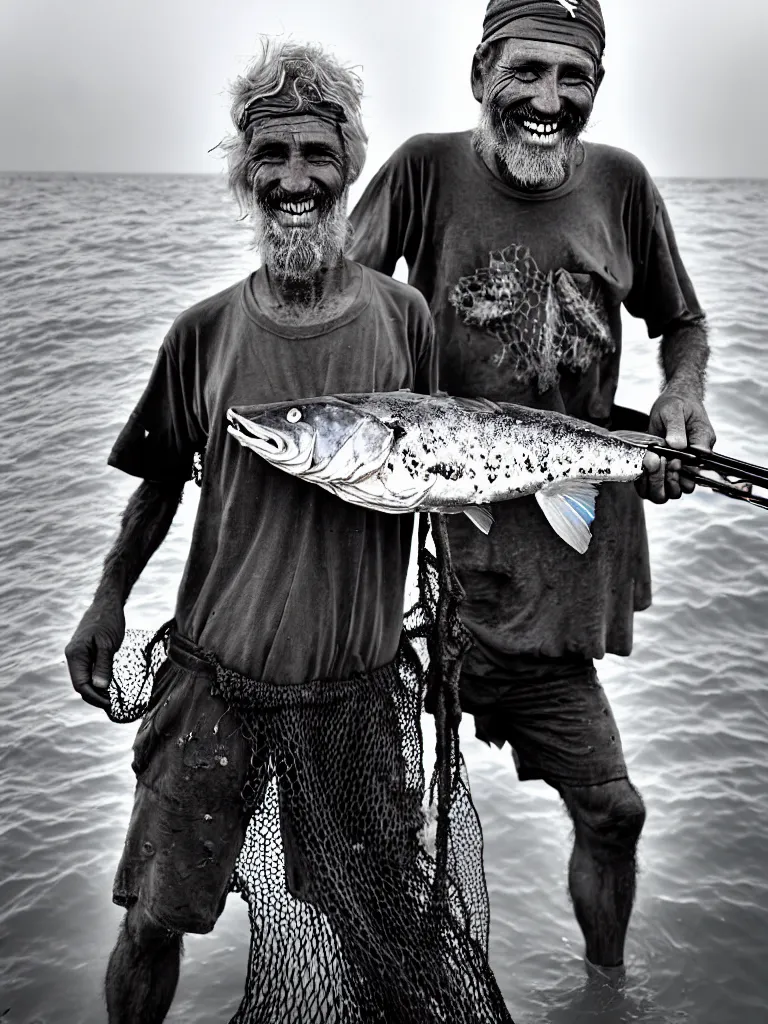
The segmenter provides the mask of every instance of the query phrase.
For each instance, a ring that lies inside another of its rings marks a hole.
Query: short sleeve
[[[415,321],[414,356],[414,391],[419,394],[434,395],[439,391],[438,366],[438,353],[435,338],[434,323],[427,304],[419,294],[418,316]]]
[[[671,324],[683,322],[694,323],[704,319],[704,313],[700,306],[692,283],[683,264],[666,207],[655,186],[649,179],[647,186],[648,191],[647,212],[638,211],[635,216],[646,223],[638,225],[634,233],[640,244],[634,254],[634,277],[633,286],[625,304],[630,313],[645,320],[650,338],[660,337]]]
[[[347,254],[349,258],[389,276],[394,273],[398,260],[404,256],[410,265],[413,254],[409,252],[410,239],[421,237],[419,220],[420,204],[415,201],[414,172],[405,146],[398,149],[373,177],[350,215],[350,222],[354,230],[354,237]]]
[[[192,411],[191,388],[187,389],[179,368],[172,337],[168,336],[165,340],[159,352],[147,386],[138,403],[119,435],[108,458],[108,464],[129,474],[155,483],[182,483],[191,479],[194,455],[205,447],[205,439]]]

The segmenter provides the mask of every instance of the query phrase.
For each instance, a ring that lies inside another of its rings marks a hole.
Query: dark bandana
[[[605,28],[599,0],[490,0],[484,20],[482,42],[486,43],[506,38],[517,38],[559,43],[577,47],[588,53],[598,66],[601,62],[605,44]]]
[[[282,61],[281,77],[278,89],[268,95],[254,96],[246,103],[238,120],[238,129],[243,132],[256,121],[266,118],[305,115],[313,116],[339,124],[344,123],[347,119],[343,108],[337,103],[325,100],[317,83],[315,70],[310,61],[301,58]]]

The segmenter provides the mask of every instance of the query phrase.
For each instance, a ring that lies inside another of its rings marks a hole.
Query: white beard
[[[478,124],[473,132],[472,140],[476,151],[486,159],[496,157],[513,180],[526,188],[540,188],[555,187],[562,182],[567,173],[572,155],[578,140],[576,136],[564,136],[553,146],[542,146],[524,141],[519,132],[513,127],[508,133],[503,126],[498,125],[484,102]]]
[[[286,280],[297,281],[309,281],[324,266],[332,265],[342,256],[351,235],[351,227],[346,215],[347,197],[346,191],[329,211],[321,216],[316,224],[287,228],[280,225],[274,216],[257,204],[251,215],[254,232],[254,243],[270,271]]]

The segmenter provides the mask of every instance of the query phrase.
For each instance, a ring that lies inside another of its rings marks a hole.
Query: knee
[[[563,796],[574,823],[577,839],[589,845],[597,855],[602,853],[610,857],[633,855],[646,820],[646,810],[641,796],[628,780],[621,780],[600,786],[574,788]]]

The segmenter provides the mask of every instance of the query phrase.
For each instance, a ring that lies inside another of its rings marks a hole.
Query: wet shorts
[[[211,692],[215,669],[195,654],[193,646],[175,634],[170,641],[168,657],[157,672],[151,705],[140,726],[133,747],[133,768],[137,778],[134,805],[123,853],[113,887],[113,901],[124,907],[138,905],[155,923],[174,932],[204,933],[210,931],[223,910],[233,870],[244,840],[248,822],[241,795],[250,763],[250,748],[226,702]]]
[[[482,741],[502,747],[505,742],[510,744],[520,780],[542,779],[555,787],[599,785],[628,777],[618,727],[591,660],[576,656],[553,659],[507,655],[479,643],[470,650],[465,661],[460,685],[462,709],[474,716],[476,735]]]

